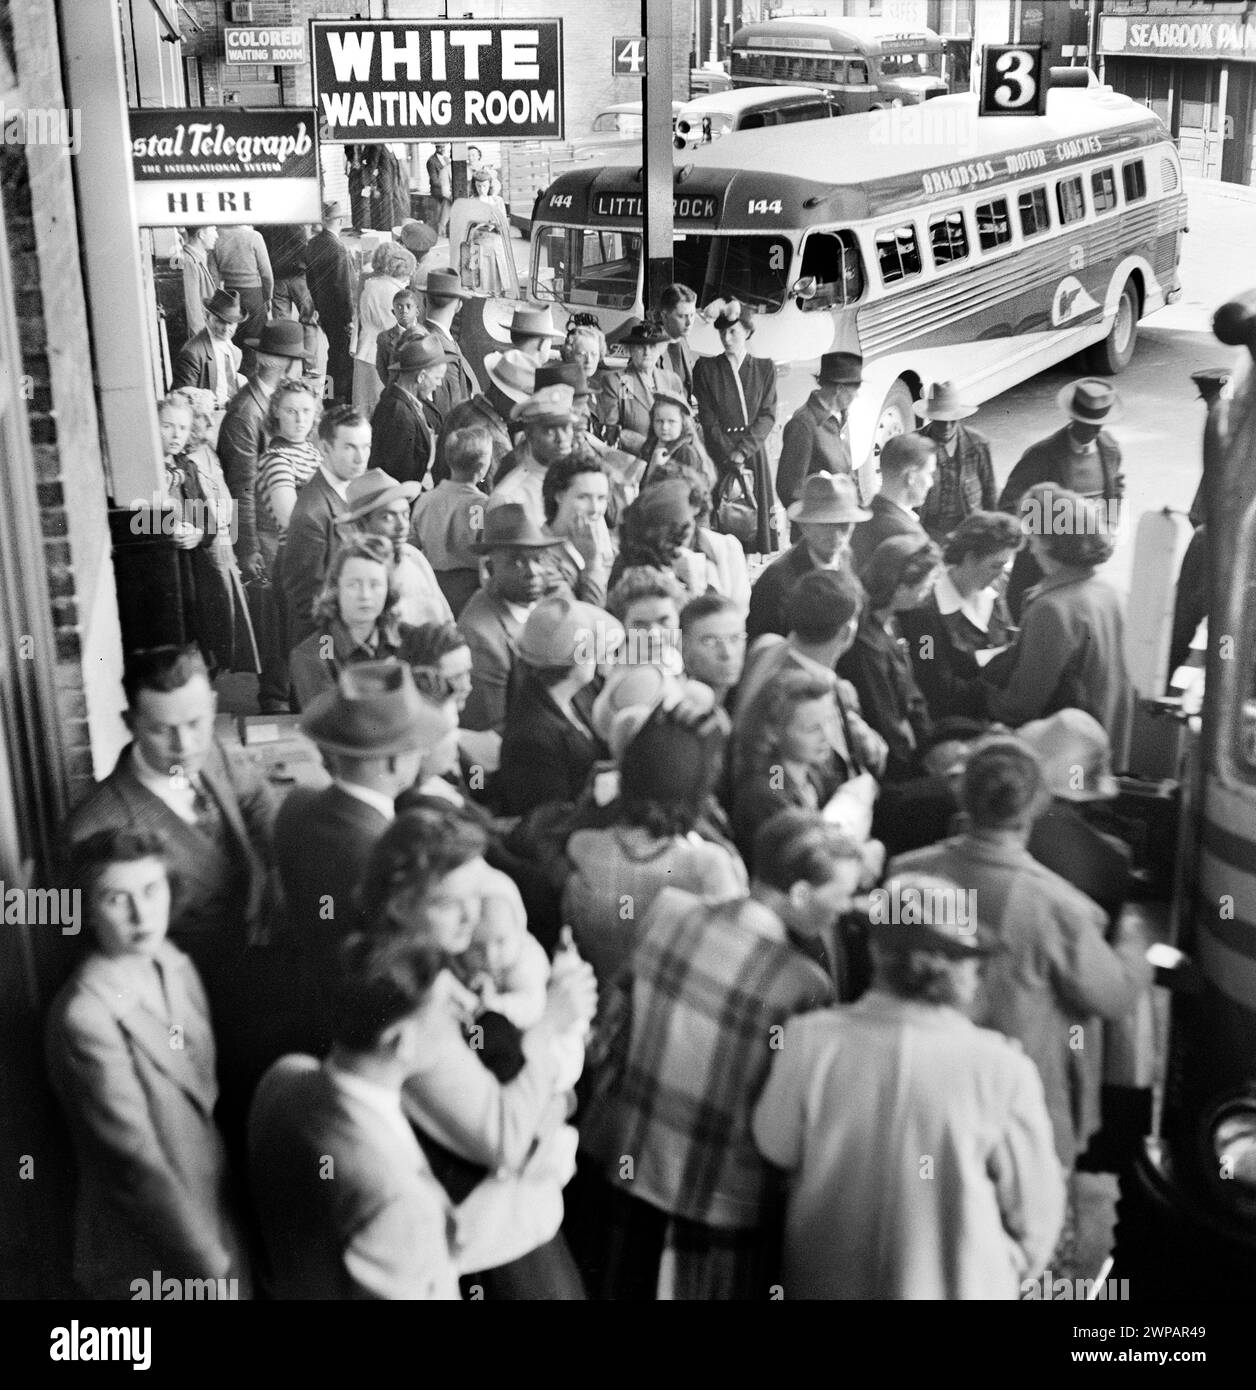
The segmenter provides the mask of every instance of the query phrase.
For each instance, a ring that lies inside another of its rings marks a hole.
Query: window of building
[[[963,213],[957,209],[931,220],[929,224],[929,235],[935,265],[943,266],[966,259],[969,253],[967,233]]]
[[[975,208],[980,248],[984,251],[991,251],[1009,243],[1012,238],[1007,200],[1001,198]]]
[[[921,272],[922,265],[915,227],[909,223],[898,227],[884,229],[876,233],[875,240],[879,265],[883,282],[889,284]]]
[[[1083,219],[1085,215],[1085,207],[1082,181],[1081,176],[1060,181],[1056,188],[1057,203],[1061,225],[1066,225]]]
[[[804,312],[853,303],[862,295],[864,286],[862,263],[854,234],[848,231],[835,232],[814,232],[808,235],[803,245],[799,275],[803,278],[812,277],[816,283],[816,294],[802,304]]]
[[[1122,179],[1126,203],[1130,203],[1145,198],[1147,194],[1146,177],[1144,162],[1141,158],[1125,164],[1122,169]]]
[[[1101,214],[1117,206],[1117,197],[1114,173],[1112,167],[1094,171],[1091,176],[1092,199],[1096,214]]]
[[[1029,238],[1045,232],[1050,226],[1046,186],[1039,186],[1024,191],[1018,195],[1018,210],[1023,236]]]

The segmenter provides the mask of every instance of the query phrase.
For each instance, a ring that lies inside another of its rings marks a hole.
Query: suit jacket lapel
[[[139,984],[139,972],[152,968],[147,958],[92,956],[82,982],[104,1002],[121,1027],[150,1060],[196,1102],[206,1115],[211,1114],[216,1097],[208,1020],[188,990],[186,959],[166,942],[156,956],[162,967],[170,1009],[169,1021],[157,1015]]]

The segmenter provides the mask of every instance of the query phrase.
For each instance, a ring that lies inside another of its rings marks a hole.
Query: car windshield
[[[784,301],[793,249],[789,240],[782,236],[725,236],[681,234],[676,237],[673,250],[674,279],[696,289],[699,304],[706,304],[717,298],[735,298],[759,310],[771,312],[780,309]]]

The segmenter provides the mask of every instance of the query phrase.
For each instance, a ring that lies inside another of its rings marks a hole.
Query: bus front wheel
[[[903,381],[899,380],[894,383],[884,400],[875,430],[873,452],[875,456],[879,455],[886,441],[893,436],[913,431],[916,427],[916,422],[911,391]]]
[[[1128,365],[1134,354],[1138,328],[1139,298],[1137,289],[1132,280],[1127,280],[1121,291],[1112,328],[1107,337],[1090,349],[1090,367],[1101,374],[1117,374]]]

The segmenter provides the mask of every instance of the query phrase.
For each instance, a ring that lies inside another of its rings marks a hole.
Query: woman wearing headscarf
[[[759,1152],[788,1175],[782,1283],[794,1298],[893,1300],[1016,1299],[1046,1265],[1060,1228],[1065,1197],[1041,1081],[1032,1062],[1015,1044],[966,1018],[979,989],[978,969],[995,944],[975,920],[961,925],[889,911],[879,916],[875,905],[962,902],[964,889],[940,878],[905,873],[874,893],[870,945],[875,970],[873,986],[858,1002],[790,1019],[754,1112],[753,1133]]]
[[[739,474],[748,469],[753,478],[753,499],[756,510],[755,532],[744,548],[751,552],[768,553],[778,548],[770,471],[766,445],[775,423],[777,404],[775,363],[748,354],[748,342],[754,331],[754,311],[735,300],[717,301],[706,313],[716,312],[714,324],[724,349],[722,355],[700,358],[694,364],[693,380],[703,437],[717,470],[717,505],[731,487],[736,500]]]

